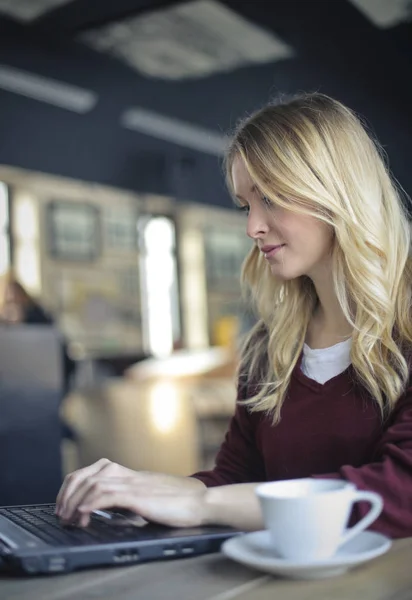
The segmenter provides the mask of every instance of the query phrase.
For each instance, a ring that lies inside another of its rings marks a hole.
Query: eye
[[[249,205],[239,205],[235,207],[237,208],[236,209],[243,213],[245,213],[247,217],[248,216],[250,212],[250,208]]]

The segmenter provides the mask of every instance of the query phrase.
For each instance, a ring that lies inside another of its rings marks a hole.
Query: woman
[[[32,298],[21,284],[20,284],[10,271],[3,276],[0,285],[1,290],[0,295],[0,321],[6,323],[44,324],[49,325],[54,323],[52,319],[36,301]]]
[[[339,102],[316,92],[263,108],[238,126],[225,160],[229,187],[247,220],[247,234],[256,242],[244,264],[243,282],[254,303],[259,320],[247,339],[239,372],[238,404],[213,470],[184,478],[131,471],[104,459],[67,477],[57,499],[57,515],[86,526],[91,510],[113,506],[128,508],[151,520],[174,526],[221,524],[247,529],[264,528],[254,487],[261,481],[305,477],[341,478],[353,482],[358,488],[377,491],[384,497],[384,510],[372,528],[394,537],[412,536],[412,388],[410,384],[410,350],[412,338],[411,303],[412,276],[409,225],[398,192],[390,179],[380,151],[356,116]],[[362,517],[368,507],[358,503],[352,519]]]
[[[43,308],[26,290],[10,271],[4,275],[0,280],[0,324],[9,325],[34,325],[55,326],[54,319]],[[74,376],[76,368],[76,364],[69,356],[66,342],[62,337],[61,341],[63,380],[63,388],[62,393],[66,394],[70,391],[71,381]],[[63,425],[65,437],[73,438],[74,434],[66,425]]]

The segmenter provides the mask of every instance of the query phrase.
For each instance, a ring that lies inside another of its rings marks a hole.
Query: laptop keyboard
[[[90,524],[87,528],[68,527],[60,525],[60,520],[54,513],[56,505],[41,505],[37,506],[4,508],[0,509],[0,515],[7,517],[9,520],[53,546],[71,546],[86,545],[148,539],[153,536],[142,528],[125,525],[118,525],[110,524],[92,517]]]

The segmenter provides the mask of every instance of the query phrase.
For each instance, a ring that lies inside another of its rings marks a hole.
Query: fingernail
[[[80,519],[80,526],[85,527],[88,525],[89,519],[87,515],[82,515]]]

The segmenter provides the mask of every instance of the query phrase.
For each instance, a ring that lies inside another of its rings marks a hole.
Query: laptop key
[[[95,536],[90,534],[88,531],[79,529],[72,529],[66,533],[70,537],[73,542],[81,543],[81,545],[89,545],[96,544],[97,541],[101,541]]]
[[[54,505],[47,507],[43,506],[33,507],[29,509],[19,508],[7,509],[8,518],[46,542],[54,546],[64,545],[65,546],[88,545],[99,543],[109,543],[121,541],[133,541],[137,539],[142,540],[151,537],[150,533],[146,532],[145,528],[135,527],[128,525],[117,525],[92,518],[87,528],[81,528],[74,526],[62,525],[59,518],[54,513]]]
[[[22,520],[13,518],[9,516],[10,520],[14,522],[19,525],[27,531],[32,534],[49,544],[55,546],[59,545],[59,541],[54,537],[50,535],[45,531],[41,531],[36,527],[27,522],[23,522]]]

